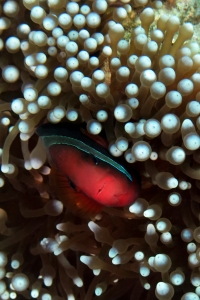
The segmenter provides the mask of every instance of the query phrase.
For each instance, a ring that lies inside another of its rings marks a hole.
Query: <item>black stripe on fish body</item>
[[[69,145],[75,147],[81,151],[85,152],[95,157],[95,164],[99,161],[103,161],[107,163],[122,173],[126,175],[127,178],[131,181],[133,181],[132,175],[126,169],[121,162],[111,155],[106,149],[90,138],[86,135],[82,133],[80,129],[80,125],[73,124],[64,122],[66,123],[60,123],[56,124],[48,123],[44,124],[37,128],[36,132],[43,140],[44,144],[48,149],[52,145],[60,144],[65,145]]]

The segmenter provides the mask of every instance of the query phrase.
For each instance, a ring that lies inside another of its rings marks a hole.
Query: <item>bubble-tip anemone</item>
[[[0,184],[0,234],[0,299],[7,299],[81,299],[95,299],[97,295],[104,299],[120,298],[155,299],[200,299],[200,276],[199,219],[200,159],[199,155],[200,139],[199,135],[200,125],[200,79],[199,70],[200,64],[199,43],[190,40],[193,35],[193,25],[189,23],[181,24],[180,19],[167,13],[155,14],[154,10],[162,7],[161,1],[133,0],[108,0],[76,1],[51,0],[42,2],[26,0],[20,3],[9,0],[0,6],[0,49],[1,53],[0,64],[2,75],[0,86],[0,159],[1,163]],[[55,199],[48,179],[51,169],[48,164],[43,144],[34,133],[37,126],[44,122],[58,123],[63,122],[85,122],[87,131],[96,137],[103,131],[107,139],[108,149],[113,156],[120,156],[139,170],[142,181],[141,195],[129,208],[119,209],[105,207],[101,213],[91,220],[87,218],[74,216],[59,200]],[[139,6],[140,16],[140,26],[135,26],[127,36],[127,22]]]

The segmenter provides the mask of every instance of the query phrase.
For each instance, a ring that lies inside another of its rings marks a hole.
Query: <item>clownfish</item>
[[[97,142],[95,136],[86,133],[80,126],[67,123],[52,124],[48,123],[37,128],[36,132],[42,139],[47,152],[49,162],[52,167],[51,178],[52,185],[58,198],[62,201],[65,206],[84,211],[94,215],[101,211],[103,206],[118,207],[130,206],[137,198],[140,190],[140,181],[136,172],[129,172],[121,162],[110,154],[105,147],[103,138],[97,136]]]

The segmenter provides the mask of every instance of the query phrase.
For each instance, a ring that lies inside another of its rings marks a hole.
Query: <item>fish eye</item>
[[[76,187],[74,183],[69,179],[68,178],[68,182],[71,188],[75,191],[76,191]]]
[[[99,159],[95,156],[93,156],[93,160],[96,166],[97,165],[99,164]]]

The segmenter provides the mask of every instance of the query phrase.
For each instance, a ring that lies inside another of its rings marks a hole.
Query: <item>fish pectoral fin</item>
[[[77,215],[84,217],[93,217],[99,213],[102,209],[102,205],[90,198],[82,192],[81,192],[79,188],[74,185],[75,186],[72,186],[72,182],[67,179],[62,173],[55,169],[54,169],[52,173],[53,177],[52,183],[52,187],[55,192],[55,193],[59,200],[63,203],[66,208],[74,214]]]

